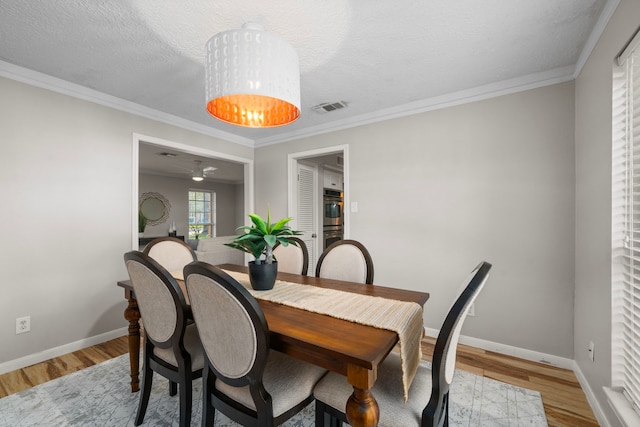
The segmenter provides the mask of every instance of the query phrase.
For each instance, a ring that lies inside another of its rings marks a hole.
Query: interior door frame
[[[344,161],[343,169],[344,189],[343,188],[344,196],[344,239],[349,239],[350,219],[349,210],[345,207],[350,206],[349,175],[349,144],[344,144],[311,150],[293,153],[288,155],[288,214],[289,217],[295,217],[297,207],[294,202],[296,200],[295,196],[297,181],[297,164],[299,160],[337,153],[342,153]],[[318,256],[322,253],[321,245],[318,246],[319,251],[316,251]],[[316,224],[322,224],[321,218],[316,218]],[[320,236],[317,240],[321,242],[322,230],[318,230]],[[317,178],[321,181],[321,176]]]
[[[131,220],[132,249],[138,250],[139,246],[138,235],[138,217],[139,195],[139,147],[141,142],[169,148],[179,151],[200,156],[223,160],[243,164],[244,166],[244,213],[243,217],[247,218],[249,213],[254,211],[254,160],[236,156],[204,148],[162,139],[137,133],[133,133],[132,138],[132,207],[131,211],[132,215]]]

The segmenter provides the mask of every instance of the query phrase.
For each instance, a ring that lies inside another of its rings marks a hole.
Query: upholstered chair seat
[[[380,411],[379,427],[386,426],[420,427],[422,413],[429,400],[431,392],[431,372],[429,367],[425,362],[421,362],[410,389],[408,402],[404,403],[403,394],[402,374],[400,358],[397,353],[392,352],[387,357],[378,370],[378,377],[372,390],[373,395],[378,403]],[[344,376],[333,373],[329,373],[319,382],[314,391],[315,398],[343,413],[346,413],[346,403],[353,391],[353,387],[345,380]]]
[[[191,362],[192,370],[201,370],[204,366],[204,357],[201,349],[201,345],[196,325],[192,323],[186,327],[184,338],[184,347],[187,352],[192,355]],[[153,351],[156,356],[161,359],[174,366],[177,366],[178,361],[172,348],[163,348],[155,347]]]
[[[470,273],[469,277],[463,284],[461,291],[449,311],[442,325],[435,344],[431,369],[426,362],[421,362],[408,393],[408,402],[404,402],[401,361],[397,353],[391,352],[379,367],[377,379],[372,389],[372,394],[378,403],[380,416],[378,427],[448,427],[449,390],[455,370],[456,352],[461,329],[470,307],[484,286],[492,265],[483,261]],[[329,414],[332,427],[340,426],[342,422],[346,422],[346,403],[354,388],[345,380],[344,376],[330,372],[319,381],[314,390],[314,396],[316,400],[316,427],[322,427],[326,420],[325,414]]]
[[[203,374],[203,427],[213,427],[215,412],[219,411],[243,426],[268,427],[279,425],[297,413],[313,401],[313,387],[327,371],[319,367],[290,357],[269,348],[270,335],[266,319],[258,302],[240,283],[218,268],[202,262],[194,262],[185,267],[185,279],[194,318],[198,328],[206,359]]]
[[[192,411],[192,381],[202,375],[205,360],[196,325],[188,319],[188,310],[185,297],[178,283],[166,269],[149,255],[136,251],[130,251],[123,256],[132,285],[145,329],[145,340],[143,350],[143,358],[142,381],[138,409],[134,423],[137,426],[143,423],[150,397],[154,373],[161,375],[170,380],[169,394],[173,396],[179,391],[179,402],[180,406],[179,427],[189,427]]]
[[[314,386],[326,371],[314,365],[309,364],[272,350],[269,354],[263,377],[264,388],[272,397],[273,417],[278,417],[293,407],[297,406],[308,396],[312,395]],[[250,409],[256,410],[256,406],[251,396],[249,387],[232,387],[220,380],[216,380],[216,389]],[[293,371],[295,376],[290,375]]]

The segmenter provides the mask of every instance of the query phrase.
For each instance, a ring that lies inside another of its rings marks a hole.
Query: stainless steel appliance
[[[323,250],[335,242],[343,239],[343,226],[336,227],[330,226],[324,228],[323,235]]]
[[[323,198],[323,226],[343,226],[343,200],[342,193],[336,190],[326,189],[325,188]]]
[[[343,207],[343,196],[341,191],[329,189],[325,189],[323,196],[323,248],[325,249],[334,242],[343,239],[344,214]]]

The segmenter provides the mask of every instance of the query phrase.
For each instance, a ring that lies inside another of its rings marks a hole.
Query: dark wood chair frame
[[[125,262],[131,260],[139,263],[148,268],[160,278],[170,293],[176,306],[177,316],[176,327],[172,336],[164,342],[156,341],[145,333],[143,351],[143,364],[139,406],[134,423],[137,427],[143,422],[150,397],[154,371],[170,380],[170,395],[175,396],[180,390],[180,418],[179,423],[181,427],[190,425],[192,410],[192,380],[202,377],[202,368],[192,373],[191,362],[191,356],[184,347],[184,337],[188,320],[191,314],[180,286],[172,276],[158,263],[146,254],[138,251],[131,251],[124,255]],[[170,364],[155,356],[154,347],[163,348],[171,348],[176,357],[177,367]],[[144,323],[144,313],[141,309],[141,316]]]
[[[367,270],[365,282],[367,284],[373,284],[374,272],[373,261],[371,256],[369,252],[363,244],[355,240],[345,239],[347,240],[340,240],[335,242],[325,249],[318,260],[316,268],[315,276],[320,278],[320,272],[322,264],[325,258],[329,252],[333,249],[338,246],[347,244],[355,246],[361,251],[365,259]]]
[[[309,261],[309,256],[308,249],[304,241],[299,238],[295,237],[288,237],[289,241],[296,246],[300,247],[303,253],[303,263],[301,275],[307,275],[308,271]],[[274,249],[280,246],[280,242],[277,242]]]
[[[192,254],[193,261],[197,261],[197,256],[195,252],[191,246],[181,239],[175,237],[169,236],[160,237],[153,240],[144,247],[143,252],[146,255],[148,255],[152,247],[157,244],[163,242],[168,241],[180,244],[186,248]]]
[[[458,342],[453,340],[453,332],[459,323],[464,321],[466,316],[462,316],[481,289],[481,285],[485,282],[492,265],[484,260],[474,269],[475,273],[448,313],[436,340],[433,354],[431,371],[432,379],[432,390],[430,398],[422,413],[421,427],[448,426],[449,389],[451,384],[446,381],[447,354],[453,345],[453,361],[455,365],[455,354]],[[329,414],[329,427],[338,427],[347,422],[346,415],[340,411],[316,399],[316,426],[326,426],[326,419],[325,414]]]
[[[203,376],[203,427],[213,426],[216,409],[243,426],[270,427],[282,424],[313,401],[313,394],[297,405],[275,418],[273,416],[272,398],[264,387],[262,378],[267,362],[269,351],[269,331],[267,323],[261,308],[253,296],[241,285],[226,273],[220,269],[207,263],[195,262],[186,266],[184,272],[186,281],[189,275],[194,274],[208,277],[219,283],[237,299],[247,312],[255,328],[257,341],[257,352],[254,364],[247,374],[241,377],[235,378],[228,377],[216,370],[209,360],[205,350],[205,366]],[[234,387],[248,386],[257,410],[248,408],[223,394],[216,389],[215,384],[216,378]]]

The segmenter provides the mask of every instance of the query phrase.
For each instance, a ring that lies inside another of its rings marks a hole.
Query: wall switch
[[[594,356],[595,350],[593,341],[590,341],[589,344],[588,353],[589,351],[589,357],[592,363],[593,361],[594,363]]]
[[[475,315],[475,303],[472,303],[469,308],[469,310],[467,314],[467,316],[472,317],[476,316]]]
[[[358,202],[356,201],[352,202],[351,203],[351,212],[353,213],[357,213],[358,211]]]
[[[26,317],[22,317],[16,318],[16,334],[27,333],[25,332],[30,332],[30,316],[24,316]]]

